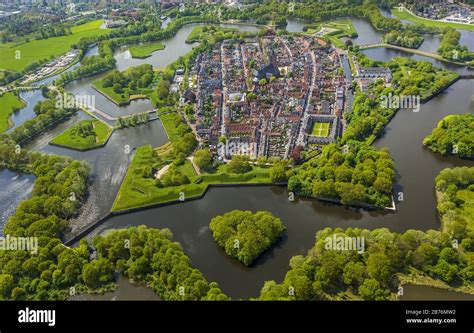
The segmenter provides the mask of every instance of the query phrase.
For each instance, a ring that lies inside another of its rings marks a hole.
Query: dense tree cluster
[[[89,172],[89,167],[84,162],[74,161],[69,158],[26,151],[18,148],[10,139],[4,138],[0,144],[0,167],[32,173],[37,177],[31,196],[19,204],[14,214],[9,219],[4,228],[4,234],[22,237],[38,237],[38,254],[32,254],[27,251],[0,251],[0,278],[9,283],[1,292],[3,299],[63,299],[69,295],[69,287],[82,283],[81,276],[82,268],[89,258],[87,247],[83,245],[75,249],[69,249],[63,245],[59,239],[67,227],[67,220],[75,214],[87,195],[87,184]]]
[[[445,155],[455,155],[464,158],[474,158],[474,115],[468,113],[463,115],[451,115],[446,117],[439,122],[437,127],[424,139],[423,144],[435,152]]]
[[[116,61],[113,55],[113,52],[109,45],[105,42],[100,44],[99,49],[99,54],[90,56],[85,58],[81,60],[81,65],[73,70],[71,71],[66,71],[57,79],[55,83],[60,86],[77,79],[83,77],[95,74],[101,72],[106,71],[115,67]],[[84,53],[85,49],[80,51]]]
[[[192,268],[178,243],[170,242],[171,234],[168,230],[147,229],[142,227],[113,232],[107,236],[94,239],[94,244],[97,248],[97,258],[91,257],[91,250],[86,241],[81,241],[80,246],[75,248],[69,248],[63,245],[60,238],[67,226],[67,220],[76,214],[87,193],[87,183],[89,168],[84,162],[74,161],[69,158],[18,150],[13,141],[4,136],[0,145],[0,166],[31,173],[37,176],[31,198],[20,203],[14,215],[12,215],[5,226],[4,233],[13,236],[33,236],[39,238],[38,253],[34,254],[27,251],[0,251],[0,299],[16,299],[54,300],[65,299],[71,295],[71,287],[75,288],[75,293],[99,290],[113,286],[114,279],[113,272],[119,270],[134,281],[150,283],[152,287],[163,299],[178,300],[228,300],[215,283],[208,283],[197,269]]]
[[[156,180],[156,185],[159,187],[164,187],[177,186],[181,185],[188,184],[190,183],[190,179],[180,171],[180,169],[174,165],[171,165],[165,174],[160,178]]]
[[[391,204],[391,198],[392,186],[395,174],[393,162],[388,151],[384,149],[378,150],[370,146],[353,141],[349,141],[346,147],[341,148],[334,144],[325,147],[320,157],[313,159],[299,167],[297,173],[288,180],[288,189],[296,194],[324,199],[329,199],[337,200],[346,205],[355,205],[367,203],[379,206],[386,206]]]
[[[465,247],[473,249],[474,244],[472,240],[472,232],[474,224],[474,217],[470,212],[470,205],[472,205],[472,199],[474,196],[474,167],[459,167],[458,168],[446,169],[442,170],[436,179],[436,190],[438,193],[438,210],[442,217],[443,227],[451,233],[453,237],[462,243],[466,233],[470,235],[472,241],[466,241]]]
[[[51,37],[62,36],[71,33],[70,29],[64,25],[59,21],[59,17],[51,15],[36,14],[36,15],[31,12],[25,12],[12,16],[10,19],[4,20],[0,23],[1,39],[2,43],[12,42],[16,38],[25,36],[28,39],[43,39]]]
[[[169,229],[154,229],[142,226],[113,231],[105,236],[94,237],[93,244],[100,259],[112,263],[115,268],[133,281],[136,282],[149,284],[158,295],[164,300],[228,300],[227,296],[221,291],[216,283],[208,283],[200,271],[192,267],[189,259],[184,253],[179,243],[171,241],[172,235]]]
[[[472,235],[465,239],[458,248],[453,248],[449,233],[431,230],[427,232],[409,230],[402,234],[391,232],[387,228],[373,230],[359,229],[327,228],[317,233],[315,246],[304,256],[294,256],[290,261],[290,269],[286,274],[284,281],[279,284],[274,281],[266,281],[260,293],[260,300],[303,300],[320,299],[324,300],[345,299],[355,299],[378,300],[395,299],[400,283],[399,274],[415,274],[415,276],[429,276],[455,286],[463,285],[468,286],[474,282],[473,260],[472,245]],[[345,242],[346,237],[351,240],[364,239],[364,252],[328,247],[329,240],[339,236]]]
[[[435,66],[431,63],[427,61],[417,61],[400,57],[398,57],[386,64],[392,71],[393,78],[391,83],[397,86],[395,91],[397,94],[407,96],[413,96],[420,95],[422,102],[433,95],[435,95],[444,89],[459,77],[458,74],[444,70]]]
[[[249,211],[243,211],[235,210],[220,216],[216,216],[211,220],[210,227],[214,238],[219,246],[223,247],[228,255],[238,260],[247,266],[251,264],[262,252],[266,250],[281,236],[285,229],[280,219],[272,215],[270,212],[260,211],[254,214]]]
[[[202,150],[197,150],[194,155],[194,161],[196,165],[200,168],[200,170],[209,172],[213,170],[214,169],[213,158],[209,150],[207,149],[200,149]]]
[[[279,161],[275,161],[270,169],[270,177],[272,182],[275,183],[282,183],[286,182],[291,174],[289,171],[289,165],[288,161],[284,160],[277,160]]]
[[[177,139],[173,141],[173,152],[175,157],[180,156],[178,155],[184,154],[184,156],[188,156],[197,146],[198,142],[195,136],[192,132],[190,128],[186,123],[182,116],[178,113],[173,113],[173,125],[178,135]]]
[[[11,139],[18,143],[22,143],[32,138],[50,126],[61,120],[67,118],[79,110],[75,108],[60,108],[56,107],[56,103],[53,97],[44,101],[41,101],[33,108],[37,116],[25,122],[13,130],[9,135]]]
[[[407,30],[403,31],[399,31],[393,30],[383,36],[382,39],[383,42],[404,47],[411,48],[418,48],[422,43],[424,39],[423,36],[415,32],[409,31]]]
[[[461,36],[460,32],[452,28],[448,28],[444,33],[442,40],[438,49],[438,53],[445,59],[452,60],[458,62],[470,61],[474,59],[474,52],[469,52],[468,48],[459,44]]]
[[[8,139],[4,139],[4,143],[0,146],[1,150],[0,165],[16,170],[20,170],[34,174],[37,178],[30,198],[20,203],[15,214],[10,219],[5,228],[5,233],[16,235],[40,236],[45,235],[51,237],[62,234],[66,225],[66,220],[76,212],[86,195],[87,181],[89,169],[85,163],[58,156],[48,155],[20,150]]]

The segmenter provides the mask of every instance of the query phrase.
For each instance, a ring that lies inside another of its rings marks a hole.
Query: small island
[[[136,67],[132,67],[122,72],[115,70],[103,78],[93,82],[93,86],[95,89],[117,105],[124,105],[129,104],[131,100],[143,98],[148,98],[152,91],[151,87],[159,78],[158,73],[153,70],[153,66],[149,64],[145,64]]]
[[[471,159],[474,157],[474,115],[470,114],[465,114],[463,115],[450,115],[441,120],[431,134],[426,137],[423,141],[424,145],[433,151],[445,155],[454,155],[462,158]]]
[[[223,247],[229,256],[241,262],[247,266],[251,265],[260,254],[272,246],[283,233],[285,229],[280,219],[265,211],[259,211],[254,214],[249,211],[243,211],[235,210],[221,216],[217,216],[211,220],[210,227],[214,238],[219,246]]]
[[[98,120],[86,120],[80,122],[66,130],[51,140],[49,144],[75,150],[84,151],[102,147],[106,144],[113,130],[110,126]]]

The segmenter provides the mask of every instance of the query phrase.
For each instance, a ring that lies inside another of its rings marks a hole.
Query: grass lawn
[[[1,96],[0,97],[0,133],[5,131],[13,125],[10,119],[11,115],[15,109],[20,109],[26,106],[24,102],[17,96],[12,92],[8,92]]]
[[[152,42],[150,43],[146,43],[139,45],[134,45],[129,47],[129,50],[133,58],[139,58],[141,59],[149,57],[154,52],[159,50],[163,50],[166,46],[160,42]]]
[[[200,176],[197,176],[189,161],[179,167],[182,173],[186,174],[190,179],[192,183],[184,185],[162,188],[156,187],[154,178],[143,178],[142,173],[143,167],[153,165],[155,159],[152,155],[154,150],[150,145],[139,147],[129,168],[113,205],[112,211],[119,211],[134,208],[144,207],[150,205],[170,202],[179,200],[181,191],[186,200],[190,198],[201,196],[210,184],[248,184],[271,183],[269,169],[252,166],[253,169],[249,172],[244,174],[236,174],[227,172],[227,165],[221,165],[214,173],[204,173]]]
[[[312,135],[314,136],[323,137],[328,137],[329,135],[329,131],[330,123],[320,122],[315,122],[313,125],[312,131]]]
[[[400,12],[398,8],[393,8],[391,11],[394,16],[402,20],[407,20],[419,24],[423,24],[428,26],[432,26],[441,28],[446,27],[451,27],[457,29],[465,30],[474,31],[474,25],[470,24],[463,24],[451,22],[444,22],[442,21],[423,18],[412,14],[404,8]]]
[[[9,70],[20,71],[24,70],[27,66],[35,62],[45,59],[49,59],[57,57],[69,51],[72,45],[78,42],[82,38],[106,34],[110,31],[107,29],[99,29],[99,27],[104,21],[101,19],[71,28],[72,34],[68,35],[39,40],[33,40],[20,44],[9,43],[0,45],[0,68]],[[18,59],[16,58],[17,50],[19,55]]]
[[[73,149],[80,150],[88,150],[100,147],[105,144],[112,133],[113,129],[104,123],[98,120],[85,120],[69,128],[51,140],[51,143]],[[76,132],[80,125],[88,124],[86,123],[92,123],[93,127],[93,134],[83,137]]]

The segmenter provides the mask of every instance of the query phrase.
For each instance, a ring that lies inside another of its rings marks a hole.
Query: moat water
[[[474,166],[473,162],[437,155],[423,148],[422,141],[443,117],[449,114],[461,114],[474,111],[472,81],[461,80],[421,107],[420,113],[400,110],[386,128],[384,135],[375,142],[376,147],[388,147],[394,159],[398,178],[393,192],[403,192],[405,201],[397,203],[397,213],[386,213],[349,209],[302,198],[290,203],[286,189],[279,187],[245,187],[210,189],[203,199],[113,217],[93,231],[89,237],[112,229],[144,224],[153,227],[170,229],[191,260],[193,266],[201,270],[208,281],[217,281],[224,292],[235,299],[245,299],[258,296],[265,280],[282,281],[289,267],[289,261],[292,256],[306,253],[314,243],[314,236],[317,231],[327,227],[388,228],[393,231],[402,232],[411,229],[426,230],[439,228],[434,191],[434,179],[443,168],[465,165]],[[158,146],[166,142],[167,138],[159,121],[133,128],[114,132],[106,147],[82,153],[47,145],[50,139],[71,125],[89,116],[79,113],[67,121],[48,131],[29,144],[26,148],[63,155],[90,162],[93,169],[91,193],[81,216],[71,223],[76,229],[94,222],[109,211],[133,154],[133,148],[146,144]],[[284,238],[273,248],[261,256],[253,266],[248,268],[230,258],[215,244],[208,227],[210,220],[215,216],[235,209],[256,210],[268,210],[280,218],[287,228]],[[166,60],[160,60],[164,66],[185,53],[189,44],[184,44],[187,34],[178,33],[167,48],[176,48],[176,53],[170,54]],[[378,33],[369,23],[362,20],[355,23],[361,38],[364,31],[364,42],[375,40]],[[129,105],[125,111],[112,103],[104,111],[116,115],[139,111],[141,107]],[[90,88],[91,82],[97,78],[92,77],[69,85],[68,89],[73,92]],[[5,177],[12,196],[26,191],[15,189],[18,181],[10,181],[13,176],[1,172],[0,181]],[[125,58],[121,59],[119,50],[116,55],[119,68],[126,69]],[[452,68],[441,62],[440,67],[452,69],[464,74],[465,68]],[[367,54],[374,57],[383,56],[383,49],[375,49],[381,51]],[[124,152],[126,146],[131,148],[131,155]],[[155,60],[148,58],[143,63]],[[191,25],[180,29],[191,29]],[[8,207],[16,205],[11,202]]]

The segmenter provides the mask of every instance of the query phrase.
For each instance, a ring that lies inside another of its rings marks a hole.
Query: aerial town
[[[348,85],[342,69],[340,54],[332,46],[321,39],[307,36],[266,36],[261,38],[248,38],[243,42],[231,40],[226,40],[216,46],[212,51],[198,57],[190,75],[196,77],[197,84],[194,90],[197,99],[196,108],[197,117],[195,131],[202,142],[210,145],[220,157],[227,158],[238,154],[243,155],[288,158],[294,148],[299,145],[311,145],[318,146],[333,142],[342,134],[344,126],[343,114],[347,108],[345,102]],[[234,149],[221,150],[217,148],[221,140]]]

